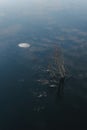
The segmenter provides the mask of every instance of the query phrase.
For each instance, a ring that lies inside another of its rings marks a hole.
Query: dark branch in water
[[[62,92],[63,94],[65,80],[66,76],[66,71],[64,63],[64,61],[61,51],[61,49],[57,47],[54,49],[55,51],[53,55],[53,57],[51,57],[51,63],[48,65],[49,75],[50,84],[52,84],[52,83],[58,87],[57,95],[58,94],[59,96]]]
[[[44,72],[48,74],[44,76],[48,78],[44,79],[40,79],[36,81],[40,82],[42,85],[49,85],[51,87],[56,87],[57,89],[57,93],[60,97],[63,93],[64,89],[65,81],[67,78],[67,74],[68,70],[66,73],[66,70],[65,65],[62,53],[60,48],[59,47],[55,47],[54,50],[54,52],[50,54],[52,55],[50,56],[48,61],[51,63],[48,63],[48,68],[46,69],[42,69],[43,71]]]

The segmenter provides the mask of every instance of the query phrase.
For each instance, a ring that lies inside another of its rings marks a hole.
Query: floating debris
[[[46,85],[49,84],[49,81],[45,79],[40,79],[36,81],[40,82],[42,85]]]
[[[52,88],[57,87],[55,86],[57,85],[53,84],[49,86]]]
[[[48,70],[47,68],[46,72],[50,72],[49,68]]]
[[[22,48],[29,48],[31,45],[28,43],[19,43],[18,46]]]
[[[38,98],[47,97],[47,93],[45,91],[41,93],[37,96]]]

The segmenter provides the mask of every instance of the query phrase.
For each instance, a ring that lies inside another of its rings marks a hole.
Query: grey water
[[[61,129],[67,128],[71,129],[80,128],[84,129],[87,128],[87,74],[87,12],[87,7],[86,9],[87,2],[86,0],[80,1],[82,0],[71,1],[73,0],[51,0],[50,2],[47,0],[42,1],[38,0],[18,0],[20,1],[14,0],[1,0],[0,3],[0,130],[32,130],[36,129],[40,130]],[[66,80],[64,87],[64,95],[60,97],[57,96],[56,88],[52,88],[48,85],[43,85],[38,82],[38,80],[43,80],[47,79],[47,75],[46,70],[48,66],[49,58],[54,50],[55,46],[59,46],[62,50],[64,60],[67,67],[70,75],[71,75],[70,79]],[[28,48],[22,48],[17,45],[20,43],[29,43],[31,46]]]

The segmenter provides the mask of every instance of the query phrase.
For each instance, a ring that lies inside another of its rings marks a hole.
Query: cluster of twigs
[[[66,76],[66,72],[64,62],[63,56],[60,48],[58,47],[57,47],[53,50],[55,50],[54,55],[53,53],[50,59],[51,62],[48,64],[48,68],[49,76],[50,74],[49,80],[51,80],[51,82],[58,83],[59,82],[59,78],[64,78]]]
[[[62,92],[63,94],[65,81],[69,76],[69,74],[65,66],[63,55],[62,50],[61,48],[56,46],[53,50],[54,50],[49,57],[48,64],[48,68],[43,70],[46,70],[44,72],[46,73],[47,71],[47,73],[46,77],[48,78],[44,79],[37,80],[44,85],[49,85],[51,87],[56,87],[58,91],[57,91],[59,96],[60,95],[61,95]]]

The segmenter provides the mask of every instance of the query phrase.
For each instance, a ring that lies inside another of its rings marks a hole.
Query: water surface
[[[50,2],[47,0],[42,1],[38,0],[22,0],[17,1],[5,0],[1,0],[0,3],[0,80],[0,128],[2,130],[17,130],[21,129],[26,130],[34,129],[45,130],[65,128],[70,128],[70,129],[78,127],[83,129],[87,127],[86,121],[87,115],[87,68],[87,21],[87,7],[86,9],[87,2],[86,0],[80,1],[82,0],[71,1],[73,0],[51,0]],[[60,98],[57,96],[55,88],[50,88],[49,85],[42,85],[36,81],[42,79],[46,79],[47,75],[44,70],[47,68],[48,60],[51,53],[52,56],[52,52],[55,45],[61,47],[66,65],[72,77],[66,81],[64,88],[64,96]],[[18,45],[21,43],[29,43],[31,46],[28,48],[20,48]]]

